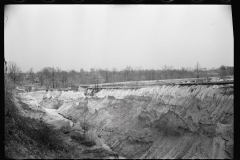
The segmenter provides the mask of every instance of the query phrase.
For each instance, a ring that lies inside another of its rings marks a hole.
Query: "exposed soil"
[[[233,158],[233,144],[234,140],[233,135],[233,97],[233,87],[226,85],[218,85],[217,87],[213,85],[184,86],[176,85],[166,86],[148,87],[137,89],[103,89],[92,97],[87,97],[81,92],[43,92],[27,93],[21,94],[21,97],[26,99],[26,103],[36,109],[39,108],[44,109],[48,118],[45,118],[46,122],[58,128],[65,126],[69,126],[72,132],[82,132],[81,124],[84,116],[86,121],[90,126],[88,132],[88,136],[96,142],[95,146],[82,153],[87,154],[93,154],[91,151],[100,148],[109,153],[116,154],[122,158],[214,158]],[[61,101],[61,103],[56,107],[55,103]],[[67,133],[65,139],[69,141]]]

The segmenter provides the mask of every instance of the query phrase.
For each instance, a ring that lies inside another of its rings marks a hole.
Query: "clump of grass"
[[[93,141],[91,140],[86,140],[82,142],[81,143],[81,144],[86,146],[91,147],[97,144]]]
[[[118,154],[113,152],[110,152],[102,148],[95,148],[97,149],[89,150],[85,150],[84,149],[83,154],[90,155],[93,157],[103,158],[111,156],[116,157],[118,160]]]
[[[79,133],[75,132],[71,135],[71,138],[77,142],[78,143],[82,145],[84,145],[90,147],[96,145],[96,143],[92,140],[85,136]]]
[[[71,135],[71,138],[76,141],[79,142],[81,142],[85,140],[85,138],[82,134],[75,132],[74,131]]]
[[[70,125],[66,125],[64,126],[59,130],[63,133],[66,134],[70,133],[71,129]]]

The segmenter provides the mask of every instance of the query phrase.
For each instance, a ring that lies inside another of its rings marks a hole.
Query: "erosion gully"
[[[233,105],[234,91],[233,84],[218,84],[216,85],[211,84],[207,85],[170,85],[152,86],[135,89],[102,89],[93,96],[84,96],[84,90],[76,91],[42,91],[22,93],[21,96],[34,109],[38,108],[52,117],[47,119],[47,122],[58,128],[68,125],[75,131],[83,131],[80,124],[83,120],[91,126],[88,133],[92,139],[96,142],[96,146],[117,153],[120,158],[192,158],[233,158],[233,146],[234,142],[233,131]]]

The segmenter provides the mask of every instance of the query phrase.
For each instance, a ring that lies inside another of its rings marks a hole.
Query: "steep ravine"
[[[61,131],[62,127],[72,128],[67,131],[68,132],[63,132],[60,136],[66,143],[72,146],[74,145],[77,151],[73,152],[79,155],[72,158],[84,158],[84,154],[86,158],[94,158],[117,159],[124,159],[126,158],[120,156],[115,152],[107,145],[105,144],[104,139],[101,138],[97,136],[92,132],[90,135],[91,140],[92,140],[96,143],[92,147],[83,145],[77,143],[77,141],[71,138],[71,135],[76,134],[74,135],[83,134],[83,130],[79,124],[79,122],[73,121],[65,116],[58,113],[57,109],[51,109],[57,106],[52,106],[52,108],[51,108],[51,104],[54,103],[61,93],[57,93],[58,96],[52,96],[57,94],[55,93],[57,92],[45,92],[45,93],[42,97],[40,102],[44,101],[44,103],[40,103],[40,104],[44,104],[48,107],[46,108],[43,106],[38,104],[37,100],[32,96],[36,96],[38,97],[43,93],[41,92],[36,93],[32,92],[27,92],[29,93],[24,93],[20,95],[22,103],[21,102],[21,106],[17,106],[25,117],[28,117],[40,120],[41,122],[42,120],[46,123],[51,125],[50,126],[56,129],[60,129]],[[72,92],[68,93],[71,97],[71,93]],[[16,102],[20,102],[16,99],[15,100]],[[27,106],[24,107],[24,102]],[[26,110],[28,107],[28,111]],[[70,99],[66,100],[67,101]],[[92,154],[90,155],[87,154]]]
[[[56,111],[65,117],[77,121],[81,121],[84,117],[91,126],[89,133],[94,133],[96,137],[101,137],[109,147],[120,155],[129,158],[233,158],[233,145],[234,141],[233,132],[233,97],[233,85],[191,85],[187,86],[173,85],[164,85],[166,86],[149,87],[133,90],[102,90],[93,97],[86,97],[79,93],[62,93],[54,98],[45,98],[44,103],[57,103],[62,100]],[[71,94],[75,94],[75,98],[70,98]],[[68,95],[61,99],[61,94]],[[49,91],[48,95],[53,94]]]

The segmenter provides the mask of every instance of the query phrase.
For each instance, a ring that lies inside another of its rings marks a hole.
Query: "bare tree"
[[[29,74],[30,82],[33,84],[35,77],[34,73],[33,68],[30,68],[28,72]]]
[[[70,86],[75,88],[76,86],[80,84],[79,73],[77,71],[73,70],[71,70],[70,72],[69,70],[68,77],[68,82],[69,84],[67,85],[71,85]]]
[[[104,80],[99,72],[100,71],[93,70],[95,71],[92,71],[91,75],[92,79],[93,84],[94,82],[95,87],[95,91],[98,92],[98,85],[99,83],[103,83],[104,81]]]
[[[44,79],[45,82],[45,85],[48,89],[50,87],[51,83],[51,76],[52,78],[51,71],[51,67],[46,67],[42,69],[42,73],[44,76],[45,81]]]
[[[141,78],[142,71],[142,67],[140,66],[136,67],[135,66],[136,75],[136,79],[138,82]]]
[[[86,113],[83,117],[82,122],[81,120],[80,125],[83,130],[84,137],[86,137],[86,134],[89,129],[90,129],[90,125],[88,121],[87,119],[86,121]]]
[[[115,82],[116,81],[117,69],[115,66],[112,70],[113,76],[113,82]]]
[[[88,72],[83,70],[81,67],[80,71],[79,76],[81,84],[85,84],[89,83],[90,78],[91,79]]]
[[[56,70],[56,83],[55,81],[56,87],[58,87],[60,86],[60,80],[61,72],[61,68],[57,67]]]
[[[167,79],[168,79],[168,69],[167,65],[165,65],[162,67],[164,78]]]
[[[47,87],[47,88],[51,86],[54,88],[55,88],[56,75],[56,71],[54,67],[47,67],[43,68],[41,72],[42,72],[45,78],[45,84]]]
[[[151,76],[151,80],[155,80],[155,70],[151,69],[153,70],[150,70]]]
[[[127,81],[131,80],[130,74],[132,70],[132,67],[131,66],[127,66],[124,70],[123,74],[124,72],[124,80]]]
[[[220,68],[220,75],[223,79],[224,76],[226,76],[226,68],[223,64]]]
[[[37,73],[38,77],[38,78],[42,87],[43,84],[45,79],[45,77],[42,71],[40,71]]]
[[[195,68],[195,70],[197,74],[197,78],[199,78],[199,74],[201,67],[198,61]]]
[[[107,68],[105,70],[105,83],[108,83],[109,81],[109,72]]]
[[[10,61],[9,63],[8,61],[8,67],[6,68],[8,68],[7,72],[8,70],[8,75],[10,79],[14,82],[15,85],[16,83],[16,82],[20,80],[21,78],[21,72],[22,74],[20,67],[16,64],[18,63]]]
[[[64,71],[61,72],[60,80],[62,83],[63,87],[65,87],[65,85],[68,81],[68,72]]]
[[[55,88],[56,75],[56,71],[54,67],[52,67],[51,70],[51,77],[52,87]]]

